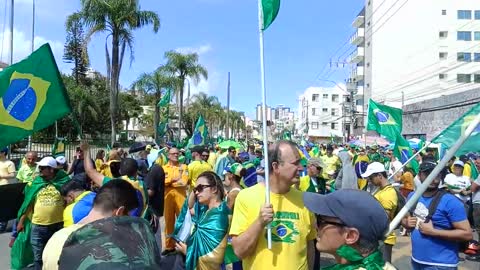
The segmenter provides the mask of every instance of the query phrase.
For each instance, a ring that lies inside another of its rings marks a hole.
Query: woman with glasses
[[[225,250],[227,243],[227,234],[229,223],[228,215],[230,211],[224,198],[225,193],[221,179],[214,172],[204,172],[198,178],[192,192],[190,194],[187,202],[185,203],[180,216],[185,213],[188,206],[192,215],[193,230],[191,234],[185,242],[178,241],[176,245],[177,250],[186,255],[186,260],[185,269],[221,269],[221,264],[223,263]],[[176,228],[181,227],[182,219],[177,220]]]

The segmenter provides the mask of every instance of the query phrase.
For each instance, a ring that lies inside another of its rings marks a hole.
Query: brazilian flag
[[[51,49],[48,43],[42,46],[25,59],[15,64],[8,67],[0,73],[0,135],[0,148],[13,143],[26,137],[39,130],[46,128],[59,119],[71,112],[71,108],[65,87],[63,83]]]
[[[395,143],[393,154],[402,164],[404,164],[413,156],[413,152],[408,141],[400,134],[398,134]],[[409,165],[413,170],[417,175],[419,171],[419,164],[417,160],[416,159],[412,159],[409,164]]]

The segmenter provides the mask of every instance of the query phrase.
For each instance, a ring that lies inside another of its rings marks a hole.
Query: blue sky
[[[161,20],[161,27],[158,33],[154,34],[150,26],[135,32],[135,60],[130,67],[127,56],[122,72],[120,81],[123,86],[129,86],[142,72],[150,72],[164,62],[164,51],[177,50],[184,52],[199,52],[200,62],[208,68],[209,79],[192,88],[193,92],[202,91],[219,97],[221,103],[226,104],[227,72],[231,72],[231,108],[243,111],[253,118],[256,104],[261,102],[259,63],[259,50],[257,12],[257,0],[141,0],[142,9],[157,11]],[[365,3],[361,0],[339,0],[333,1],[311,0],[283,0],[279,14],[275,22],[265,33],[266,76],[269,105],[284,104],[296,109],[298,95],[310,86],[319,86],[332,87],[333,83],[317,80],[318,77],[339,82],[343,82],[349,69],[325,68],[332,54],[339,49],[354,31],[350,24]],[[80,0],[36,0],[36,26],[35,43],[37,47],[45,42],[51,42],[60,70],[68,72],[71,66],[62,62],[63,46],[65,39],[64,25],[66,17],[80,7]],[[14,58],[18,60],[26,56],[30,52],[31,34],[31,0],[15,0]],[[100,34],[94,37],[89,46],[89,54],[92,67],[105,74],[104,35]],[[9,34],[0,35],[3,44],[0,54],[2,61],[7,61],[9,48],[8,44]],[[8,32],[8,13],[0,13],[0,25],[4,33]],[[345,52],[354,49],[347,45],[332,57],[335,62]],[[2,10],[10,0],[0,0],[0,6]],[[346,54],[339,59],[344,61]]]

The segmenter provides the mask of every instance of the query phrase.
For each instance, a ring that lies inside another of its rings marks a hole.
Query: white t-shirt
[[[451,173],[445,177],[444,183],[447,188],[454,193],[459,198],[463,200],[461,201],[467,202],[470,196],[466,196],[459,193],[461,192],[459,191],[466,190],[471,186],[471,182],[469,178],[470,177],[462,176],[457,176]]]

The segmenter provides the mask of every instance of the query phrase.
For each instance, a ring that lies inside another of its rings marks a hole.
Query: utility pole
[[[401,107],[403,111],[404,108],[404,91],[400,92],[402,93],[402,102]]]
[[[226,133],[226,138],[228,141],[229,137],[229,127],[230,109],[230,72],[228,72],[227,92],[227,113],[226,126],[226,130],[225,135]]]

